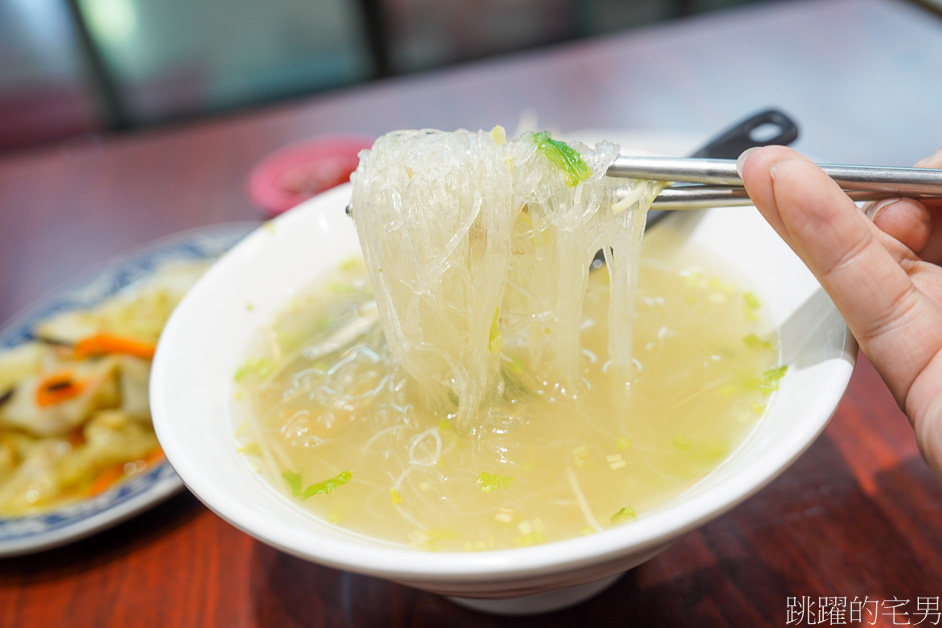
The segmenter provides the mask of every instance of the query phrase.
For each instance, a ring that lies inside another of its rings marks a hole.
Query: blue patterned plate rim
[[[146,278],[167,263],[182,260],[212,259],[218,257],[260,225],[256,222],[237,222],[206,226],[166,236],[116,257],[68,282],[30,305],[0,328],[0,350],[28,341],[30,331],[37,323],[61,312],[92,307],[129,285]],[[153,469],[92,498],[39,514],[18,518],[0,518],[0,557],[14,556],[52,548],[80,539],[115,525],[163,501],[183,489],[183,483],[165,459]]]

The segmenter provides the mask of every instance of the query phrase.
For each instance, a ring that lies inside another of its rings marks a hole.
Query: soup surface
[[[500,350],[500,393],[482,417],[467,429],[425,393],[396,361],[386,343],[362,260],[351,260],[290,307],[263,335],[254,354],[238,369],[236,398],[247,420],[236,432],[246,458],[287,497],[327,521],[374,538],[434,551],[470,551],[518,547],[570,538],[630,522],[679,495],[717,467],[739,445],[762,414],[786,367],[779,367],[779,341],[759,300],[726,269],[712,265],[706,252],[678,252],[681,237],[665,223],[647,234],[641,259],[633,328],[633,378],[606,371],[609,278],[605,268],[591,273],[579,331],[582,348],[572,385],[548,381],[532,354],[505,344]]]

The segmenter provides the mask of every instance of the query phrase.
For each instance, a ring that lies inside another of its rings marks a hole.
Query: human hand
[[[746,150],[737,163],[747,191],[763,216],[812,271],[840,311],[864,353],[874,365],[914,427],[918,448],[938,477],[942,478],[942,266],[942,202],[905,199],[876,203],[863,212],[843,192],[839,186],[810,161],[785,146]],[[942,169],[942,150],[916,165]]]

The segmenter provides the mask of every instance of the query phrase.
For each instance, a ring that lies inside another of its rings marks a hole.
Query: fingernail
[[[736,164],[736,170],[741,179],[744,165],[745,162],[752,153],[756,151],[760,147],[751,147],[742,152],[738,158]]]
[[[902,198],[892,198],[879,201],[873,204],[867,209],[866,214],[871,221],[873,221],[879,213],[889,206],[899,202]]]

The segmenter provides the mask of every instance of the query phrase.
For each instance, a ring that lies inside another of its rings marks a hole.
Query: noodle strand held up
[[[604,142],[593,150],[577,143],[570,147],[550,139],[548,134],[527,134],[508,142],[499,126],[493,132],[398,131],[379,138],[371,150],[364,151],[353,179],[353,213],[386,337],[395,358],[425,391],[431,406],[466,430],[485,417],[496,396],[504,393],[507,366],[522,362],[535,366],[565,394],[575,394],[580,384],[582,350],[579,333],[590,264],[596,252],[603,249],[611,280],[608,359],[611,372],[626,382],[630,379],[633,307],[640,243],[646,211],[657,192],[656,183],[613,181],[604,175],[619,148]],[[628,185],[636,200],[626,207],[615,207]]]

